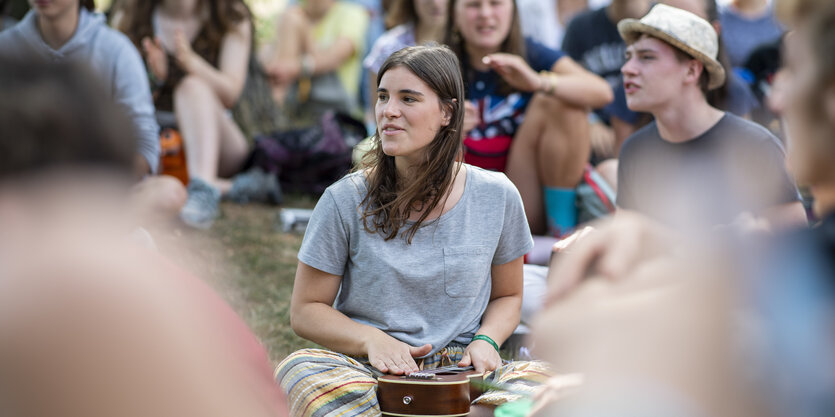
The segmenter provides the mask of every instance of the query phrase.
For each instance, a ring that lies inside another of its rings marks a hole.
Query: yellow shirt
[[[359,85],[361,73],[361,60],[365,52],[366,36],[369,20],[369,16],[365,9],[359,5],[342,1],[336,1],[324,17],[313,27],[313,36],[319,48],[327,48],[339,38],[346,38],[354,45],[354,54],[337,69],[338,78],[347,92],[354,98],[359,97]]]

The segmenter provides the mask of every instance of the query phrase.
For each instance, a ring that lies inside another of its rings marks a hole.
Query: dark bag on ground
[[[278,176],[281,187],[284,192],[296,192],[320,195],[331,184],[349,172],[352,166],[352,148],[367,135],[363,123],[343,113],[327,112],[321,118],[319,122],[311,127],[280,131],[256,137],[254,149],[249,163],[249,167],[259,167],[267,172]]]

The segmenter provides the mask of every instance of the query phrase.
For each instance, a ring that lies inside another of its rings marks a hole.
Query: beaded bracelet
[[[488,343],[494,347],[497,352],[499,352],[499,347],[498,345],[493,339],[486,335],[482,334],[477,334],[472,338],[471,342],[473,341],[480,340],[488,342]]]

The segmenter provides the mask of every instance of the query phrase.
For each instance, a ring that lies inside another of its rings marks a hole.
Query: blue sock
[[[577,218],[577,212],[575,203],[576,197],[576,191],[572,188],[548,187],[544,187],[544,193],[545,211],[548,227],[548,232],[556,237],[560,237],[570,232],[576,226]]]

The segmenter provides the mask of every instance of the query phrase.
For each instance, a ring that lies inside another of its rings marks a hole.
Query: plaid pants
[[[356,358],[326,350],[316,349],[302,349],[291,354],[278,365],[275,372],[276,380],[287,394],[290,403],[291,415],[295,417],[381,416],[376,394],[376,377],[381,374],[366,362]],[[506,385],[515,391],[532,392],[551,375],[545,363],[534,361],[520,361],[506,364],[486,376],[487,380]],[[456,364],[461,360],[465,347],[461,345],[451,345],[418,362],[422,369],[429,369]],[[487,391],[473,402],[474,404],[497,405],[517,399],[519,396],[500,391]]]

